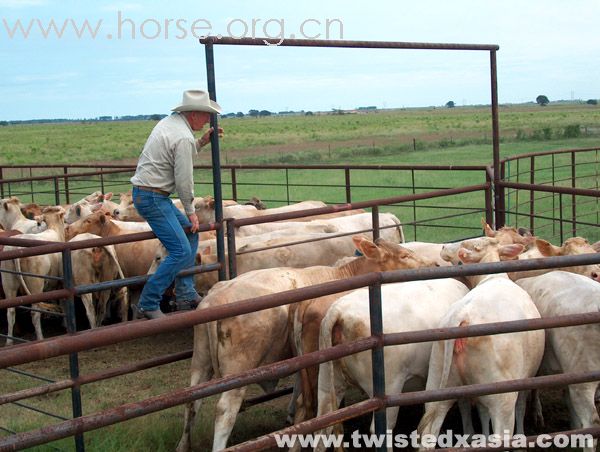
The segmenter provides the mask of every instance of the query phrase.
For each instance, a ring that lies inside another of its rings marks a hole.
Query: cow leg
[[[120,321],[125,323],[128,319],[129,301],[129,292],[127,287],[123,287],[118,290],[116,298],[118,302],[120,309]]]
[[[330,361],[320,365],[319,369],[318,384],[318,403],[317,416],[321,416],[334,410],[338,409],[347,389],[347,383],[341,371],[339,362]],[[332,434],[335,428],[337,433],[341,428],[341,424],[337,424],[316,432],[320,434]],[[324,445],[321,442],[315,447],[315,451],[325,451]]]
[[[475,433],[474,427],[472,421],[472,412],[471,403],[470,399],[461,398],[457,401],[461,417],[462,426],[463,434],[471,436]]]
[[[219,451],[226,448],[227,441],[234,426],[236,418],[246,393],[247,387],[241,387],[226,392],[221,395],[217,403],[216,408],[215,425],[213,445],[213,452]]]
[[[8,345],[13,345],[14,340],[10,337],[12,337],[14,333],[14,327],[16,316],[16,309],[14,308],[8,308],[7,311],[7,321],[8,325],[7,336],[9,336],[6,340],[6,344],[4,345],[10,346]],[[7,298],[11,298],[8,295]]]
[[[483,403],[478,403],[477,406],[479,416],[482,429],[482,434],[489,438],[490,432],[490,419],[491,421],[490,413],[487,407]]]
[[[531,392],[532,395],[531,400],[531,407],[533,414],[534,425],[538,428],[543,428],[545,425],[543,414],[543,410],[540,399],[539,390],[533,389]]]
[[[520,391],[517,399],[515,413],[516,422],[516,426],[515,430],[516,434],[524,434],[524,421],[526,409],[527,402],[528,396],[529,398],[530,391]]]
[[[209,348],[209,342],[206,323],[194,327],[194,350],[191,365],[191,376],[190,387],[209,380],[213,376],[213,372]],[[178,452],[186,452],[191,450],[191,431],[194,425],[196,416],[202,404],[202,399],[197,400],[185,404],[183,433],[176,450]]]
[[[518,393],[507,393],[505,394],[499,394],[481,397],[481,399],[484,405],[489,411],[491,419],[493,432],[494,434],[501,435],[507,434],[511,436],[513,435],[515,422],[515,408],[518,396]]]
[[[44,339],[41,324],[41,313],[32,311],[31,313],[32,321],[36,334],[36,339],[38,340],[42,340]]]
[[[443,401],[425,403],[425,412],[418,426],[418,432],[421,437],[426,434],[430,434],[436,437],[438,436],[446,416],[448,412],[454,403],[454,400],[447,400]],[[419,450],[423,450],[425,449],[422,445]]]
[[[87,318],[91,329],[96,327],[96,315],[94,303],[93,298],[93,294],[91,293],[81,294],[81,299],[85,309]]]
[[[600,426],[600,419],[596,410],[594,400],[596,388],[598,384],[597,382],[592,382],[569,386],[568,391],[568,396],[570,403],[572,415],[571,422],[573,428],[586,428],[596,426]],[[591,452],[596,450],[597,440],[594,440],[593,444],[583,448],[584,452]]]
[[[97,310],[96,317],[97,327],[100,327],[106,318],[106,314],[109,303],[111,292],[110,290],[101,291],[98,295]]]

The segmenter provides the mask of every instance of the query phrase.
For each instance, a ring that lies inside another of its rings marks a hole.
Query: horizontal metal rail
[[[546,376],[482,384],[478,384],[423,391],[419,391],[385,396],[384,407],[399,406],[404,406],[444,400],[452,400],[460,398],[470,398],[499,393],[513,392],[531,389],[561,387],[567,385],[600,380],[600,370],[595,372],[575,373]],[[328,413],[324,416],[306,421],[226,449],[227,451],[244,452],[267,449],[277,446],[275,436],[301,434],[308,434],[340,422],[339,417],[346,421],[349,417],[339,415],[353,407],[349,407]],[[372,398],[362,403],[379,401],[379,399]],[[595,427],[599,432],[600,427]]]
[[[369,208],[377,206],[393,204],[425,199],[448,196],[472,192],[481,191],[489,188],[489,184],[481,184],[477,185],[430,192],[385,198],[376,200],[355,202],[348,204],[341,204],[337,205],[284,213],[265,215],[258,217],[230,219],[235,222],[235,227],[253,224],[258,224],[308,216],[339,212],[346,210]]]
[[[126,326],[112,325],[82,332],[71,336],[57,337],[29,344],[15,345],[0,350],[0,368],[81,351],[94,347],[100,347],[139,338],[186,328],[199,324],[305,300],[375,284],[458,277],[507,272],[511,272],[594,264],[600,263],[600,253],[555,257],[515,261],[473,264],[460,266],[429,268],[370,273],[349,278],[263,296],[200,310],[169,315],[165,318],[147,321],[130,321]]]
[[[559,186],[555,186],[535,184],[531,184],[519,183],[502,181],[498,183],[503,187],[517,189],[521,190],[536,191],[555,193],[595,197],[600,197],[600,190],[576,188]]]
[[[567,149],[552,150],[552,151],[533,152],[527,153],[511,156],[501,160],[500,163],[503,164],[507,162],[511,162],[517,160],[524,159],[532,157],[537,157],[554,155],[570,153],[588,152],[593,151],[600,151],[600,147],[591,147],[587,148]]]
[[[22,390],[9,394],[0,395],[0,405],[17,401],[36,396],[44,395],[74,387],[96,382],[163,365],[168,364],[187,359],[192,358],[192,350],[185,351],[166,355],[137,362],[116,368],[110,369],[87,375],[83,375],[76,379],[66,379],[58,381],[43,378],[36,375],[22,372],[19,373],[51,383],[46,385]]]
[[[203,44],[226,45],[238,45],[267,46],[275,44],[279,46],[312,47],[364,48],[391,49],[440,50],[465,50],[488,51],[497,51],[500,46],[493,44],[476,44],[442,43],[406,42],[374,41],[344,40],[293,39],[289,39],[263,38],[243,38],[223,37],[219,38],[212,36],[198,40]]]

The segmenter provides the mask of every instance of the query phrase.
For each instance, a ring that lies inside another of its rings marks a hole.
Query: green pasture
[[[248,164],[430,165],[483,165],[492,163],[490,107],[444,109],[411,109],[369,114],[226,119],[221,122],[227,133],[221,143],[222,162]],[[9,126],[0,127],[0,164],[134,163],[154,122],[77,123]],[[501,157],[549,150],[600,146],[600,108],[588,105],[506,106],[500,107]],[[393,212],[403,221],[406,240],[447,241],[479,234],[485,203],[483,191],[384,206],[380,210]],[[344,170],[314,169],[240,169],[236,170],[237,198],[242,201],[257,195],[271,207],[306,199],[320,199],[330,203],[347,203]],[[462,171],[389,170],[385,169],[351,170],[351,201],[355,202],[481,184],[486,180],[482,170]],[[86,448],[91,451],[173,451],[182,429],[182,407],[177,407],[85,434]],[[189,360],[82,387],[84,414],[143,399],[187,386],[189,379]],[[561,233],[567,236],[577,233],[593,241],[600,240],[598,202],[585,197],[558,196],[540,192],[532,201],[537,217],[533,226],[537,234],[558,244]],[[192,330],[189,330],[81,353],[82,375],[192,347]],[[578,155],[575,178],[571,174],[570,155],[536,158],[533,182],[598,189],[599,155],[596,151]],[[285,426],[285,399],[253,408],[238,417],[230,443],[237,443]],[[55,203],[57,189],[59,202],[66,203],[64,179],[52,180],[5,184],[3,196],[18,195],[24,202]],[[72,202],[102,187],[106,193],[130,190],[129,172],[117,175],[71,178],[68,183]],[[7,404],[1,410],[0,426],[23,432],[53,423],[48,417]],[[525,216],[532,208],[529,191],[508,191],[508,224],[529,227],[529,219]],[[215,398],[207,399],[194,437],[196,450],[210,450]],[[27,404],[70,417],[70,394],[65,391],[28,400]],[[67,358],[58,358],[19,367],[55,379],[67,378]],[[507,165],[507,179],[516,182],[531,182],[531,161],[527,159]],[[64,170],[3,169],[4,179],[46,175],[62,176]],[[195,175],[197,195],[212,194],[212,171],[198,168]],[[4,380],[7,393],[35,385],[30,379],[11,374]],[[38,451],[73,450],[72,438],[31,449]],[[222,170],[223,197],[233,198],[231,170]],[[210,165],[210,153],[205,151],[196,159],[198,164]],[[563,223],[549,220],[562,215]],[[578,222],[574,231],[572,219]]]

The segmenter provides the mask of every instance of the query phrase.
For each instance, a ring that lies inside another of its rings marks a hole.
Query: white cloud
[[[40,6],[44,6],[48,4],[48,0],[0,0],[0,8],[5,8],[16,9],[32,7]]]

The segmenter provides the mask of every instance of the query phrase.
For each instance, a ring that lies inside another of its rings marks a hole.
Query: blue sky
[[[551,100],[600,98],[600,41],[597,30],[600,8],[598,0],[524,0],[380,1],[363,2],[308,0],[301,2],[227,0],[219,2],[177,1],[116,1],[0,0],[0,120],[40,118],[79,118],[106,115],[166,113],[179,102],[183,89],[206,87],[204,49],[191,34],[192,21],[205,30],[210,23],[212,34],[242,34],[246,24],[250,35],[254,18],[257,38],[267,33],[299,36],[302,22],[307,36],[325,32],[325,20],[337,20],[331,28],[331,37],[337,39],[343,24],[343,39],[498,44],[499,102],[528,102],[543,93]],[[442,105],[452,99],[457,105],[489,103],[489,53],[485,52],[362,50],[215,46],[218,100],[226,112],[246,112],[252,108],[272,110],[325,110],[363,106],[394,107]],[[80,27],[86,18],[98,34],[93,40],[88,32],[79,39],[68,22],[63,37],[42,37],[37,20],[45,27],[52,18],[60,27],[70,18]],[[18,19],[25,28],[32,23],[29,37],[9,36]],[[119,10],[122,23],[120,40],[118,36]],[[271,19],[265,31],[262,26]],[[167,28],[165,19],[172,19]]]

